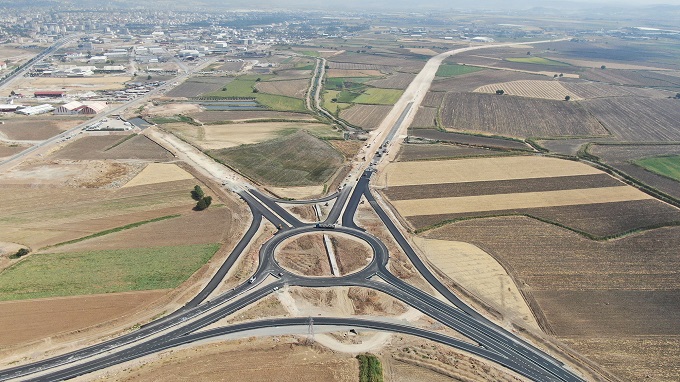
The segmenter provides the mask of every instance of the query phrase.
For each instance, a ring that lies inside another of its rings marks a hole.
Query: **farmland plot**
[[[286,70],[279,70],[275,72],[277,80],[285,80],[306,79],[310,79],[312,76],[312,70],[307,70],[290,69]]]
[[[3,136],[10,140],[42,140],[50,138],[85,121],[82,119],[58,119],[52,118],[48,119],[42,118],[28,118],[14,118],[6,120],[0,126],[0,137]]]
[[[680,141],[680,101],[672,99],[657,99],[622,97],[620,98],[609,98],[584,101],[583,105],[619,140],[631,142],[659,142]]]
[[[512,270],[517,284],[546,318],[545,325],[581,353],[600,361],[607,370],[625,380],[639,380],[674,381],[680,356],[679,328],[677,324],[680,302],[680,284],[675,272],[680,266],[677,249],[680,245],[680,227],[657,229],[611,241],[592,241],[572,232],[525,217],[503,217],[463,221],[450,224],[427,233],[427,238],[465,241],[483,248]]]
[[[404,89],[408,87],[415,77],[415,74],[403,73],[397,73],[387,77],[387,78],[375,80],[367,82],[367,84],[376,87],[381,88]]]
[[[582,98],[575,93],[569,90],[558,81],[551,81],[521,80],[487,85],[476,88],[474,92],[483,93],[495,94],[497,90],[501,89],[508,95],[536,98],[555,100],[564,100],[565,96],[569,96],[573,101]]]
[[[344,71],[348,70],[359,71],[374,71],[378,72],[386,67],[372,64],[368,64],[345,62],[341,62],[329,61],[328,64],[330,70],[340,70]]]
[[[641,86],[663,88],[676,91],[680,88],[680,77],[672,76],[651,71],[624,70],[608,69],[604,70],[600,69],[591,69],[583,72],[582,78],[594,81],[620,85]]]
[[[386,105],[366,105],[358,104],[346,109],[342,110],[339,117],[353,125],[354,125],[366,130],[371,130],[376,129],[391,110],[393,107]]]
[[[262,92],[271,94],[297,98],[304,98],[309,87],[309,80],[303,79],[298,80],[276,81],[270,81],[260,82],[255,85],[255,88]]]
[[[430,90],[436,92],[471,92],[481,86],[495,83],[499,83],[518,80],[537,80],[544,81],[547,77],[540,75],[519,72],[515,72],[500,70],[483,70],[450,78],[433,81],[432,86]]]
[[[445,94],[444,92],[438,92],[428,91],[425,96],[421,104],[421,106],[428,107],[439,108],[444,98]]]
[[[413,129],[408,133],[414,136],[443,142],[457,143],[465,145],[511,150],[532,151],[530,147],[523,142],[513,140],[494,137],[490,137],[457,133],[453,132],[446,132],[434,129]]]
[[[169,152],[145,136],[141,135],[110,135],[108,136],[91,136],[82,138],[75,141],[53,154],[50,158],[60,159],[83,160],[114,159],[138,159],[143,160],[166,161],[174,159],[174,155]]]
[[[185,98],[197,97],[203,94],[216,91],[227,85],[233,79],[226,77],[194,77],[188,79],[176,87],[169,91],[166,95],[170,97],[187,97]]]
[[[345,77],[349,78],[372,77],[380,77],[385,74],[379,70],[369,69],[371,70],[358,70],[354,69],[350,70],[344,69],[331,69],[326,72],[326,76],[329,78],[338,78]]]
[[[401,161],[405,162],[409,161],[438,160],[456,158],[462,158],[480,156],[505,155],[505,152],[501,151],[462,146],[451,144],[402,144],[401,149],[397,157],[397,161]]]
[[[416,128],[423,127],[434,127],[436,124],[437,112],[438,108],[428,107],[424,107],[420,106],[418,110],[414,119],[411,124],[411,126]]]
[[[616,86],[602,83],[578,82],[561,82],[562,85],[571,92],[577,94],[582,98],[588,99],[595,98],[632,96],[651,98],[666,98],[675,95],[671,92],[655,89],[634,87]]]
[[[517,137],[586,136],[608,135],[607,131],[600,124],[584,107],[577,103],[573,102],[543,100],[483,94],[470,94],[448,93],[444,99],[441,113],[442,123],[447,128],[462,131],[478,132]]]
[[[314,116],[309,114],[286,112],[263,110],[230,110],[228,111],[207,111],[191,114],[191,117],[203,123],[214,123],[234,121],[266,120],[270,120],[274,119],[279,120],[290,120],[294,121],[301,120],[315,120]]]

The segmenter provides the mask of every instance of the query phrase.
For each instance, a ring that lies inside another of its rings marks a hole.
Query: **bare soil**
[[[530,147],[526,144],[519,141],[499,138],[474,135],[451,132],[446,132],[434,129],[410,129],[409,134],[414,136],[443,142],[447,142],[473,146],[510,150],[531,151]]]
[[[0,136],[4,135],[8,140],[44,140],[52,137],[85,121],[80,118],[76,119],[72,118],[53,118],[47,119],[33,116],[22,118],[13,118],[4,120],[4,124],[0,124]]]
[[[397,161],[401,161],[406,162],[410,161],[437,160],[472,157],[479,156],[507,155],[507,152],[483,148],[479,148],[443,143],[435,144],[402,144],[401,149],[397,157]]]
[[[365,267],[373,257],[370,247],[367,243],[342,235],[331,235],[330,239],[333,246],[338,267],[342,275],[346,275],[359,270]]]
[[[323,242],[323,238],[321,234],[307,234],[295,238],[282,244],[278,249],[275,255],[276,261],[283,267],[297,274],[308,276],[331,276],[331,272],[329,260]]]
[[[403,303],[380,292],[364,288],[351,287],[348,291],[348,297],[351,301],[353,305],[355,314],[360,315],[367,315],[390,316],[399,315],[406,312],[407,308]]]
[[[351,124],[362,128],[366,130],[373,130],[379,127],[380,124],[391,110],[393,106],[377,105],[361,105],[357,104],[347,109],[342,110],[340,113],[340,117]]]
[[[124,316],[156,300],[168,292],[164,290],[150,291],[108,294],[44,299],[0,302],[0,348],[17,345],[83,329],[116,318]]]
[[[51,158],[58,159],[83,160],[126,159],[133,159],[159,161],[167,161],[175,158],[172,154],[145,136],[141,135],[137,135],[131,138],[129,134],[121,135],[92,136],[83,137],[69,144],[62,149],[51,155]]]

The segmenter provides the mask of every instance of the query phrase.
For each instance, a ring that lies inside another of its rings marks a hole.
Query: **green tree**
[[[191,192],[191,195],[194,200],[199,201],[204,197],[204,193],[200,186],[198,185],[197,184]]]
[[[195,207],[196,210],[201,211],[206,209],[211,205],[212,199],[210,196],[205,196],[198,201]]]
[[[568,95],[564,97],[565,101],[569,101],[571,97]]]
[[[496,94],[501,95],[502,95],[504,94],[504,90],[500,89],[498,89],[497,91],[496,89]]]
[[[600,68],[604,70],[605,68],[606,70],[606,66],[604,65],[603,64]]]
[[[146,79],[149,80],[153,79],[152,78],[151,74],[150,76],[149,74]]]

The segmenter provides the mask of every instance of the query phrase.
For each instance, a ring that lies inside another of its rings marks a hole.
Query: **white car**
[[[256,279],[256,277],[254,276],[249,279],[249,284],[255,283],[254,282]]]

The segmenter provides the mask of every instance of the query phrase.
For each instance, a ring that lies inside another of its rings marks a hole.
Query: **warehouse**
[[[31,107],[27,107],[17,111],[18,114],[29,115],[34,115],[43,114],[51,112],[55,110],[53,106],[49,104],[45,104]]]
[[[54,112],[55,115],[77,115],[81,114],[88,115],[94,115],[99,113],[106,109],[107,105],[105,102],[87,102],[83,103],[76,101],[72,101],[56,108]]]
[[[55,115],[69,115],[80,114],[79,109],[84,106],[83,104],[77,101],[73,101],[57,107],[54,112]]]

